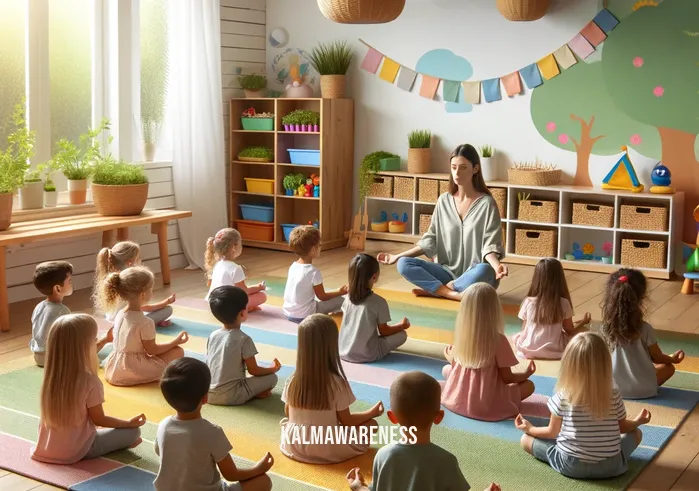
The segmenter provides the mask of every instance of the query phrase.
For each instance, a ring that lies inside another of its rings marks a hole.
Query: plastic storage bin
[[[235,220],[235,227],[239,232],[241,236],[244,240],[249,240],[270,242],[274,242],[274,227],[273,223],[269,223],[246,220]]]
[[[248,220],[269,223],[274,222],[274,206],[241,204],[240,207],[243,220]]]
[[[247,192],[274,195],[274,179],[246,178],[248,177],[244,178],[246,185]]]
[[[379,161],[380,167],[380,171],[400,171],[401,159],[398,157],[389,157],[391,158],[380,159]]]
[[[284,241],[289,242],[290,235],[293,229],[299,226],[298,224],[281,224],[282,229],[283,233]]]
[[[300,149],[288,149],[291,164],[297,165],[301,165],[320,166],[320,150]]]
[[[241,122],[243,130],[264,131],[274,131],[274,118],[241,118]]]

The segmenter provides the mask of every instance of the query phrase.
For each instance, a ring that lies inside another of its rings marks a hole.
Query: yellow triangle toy
[[[645,188],[640,182],[630,159],[627,146],[623,146],[622,149],[625,153],[606,176],[601,185],[602,189],[615,190],[622,190],[634,192],[642,192]]]

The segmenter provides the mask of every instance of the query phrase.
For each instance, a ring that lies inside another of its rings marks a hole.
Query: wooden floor
[[[637,491],[687,491],[699,489],[699,409],[695,409],[666,447],[628,489]],[[649,299],[646,318],[658,329],[699,334],[699,295],[687,296],[680,294],[680,282],[649,279]],[[577,317],[589,310],[594,321],[600,319],[600,305],[607,276],[603,274],[567,271],[567,279]],[[0,334],[0,363],[30,354],[28,346],[31,333],[30,316],[36,300],[11,305],[12,331]],[[247,248],[238,261],[247,268],[249,276],[267,275],[285,277],[293,256],[287,253]],[[204,275],[199,271],[176,270],[172,275],[171,288],[157,288],[155,292],[156,301],[174,292],[181,297],[204,296],[206,289]],[[343,248],[325,252],[316,263],[323,273],[326,287],[338,287],[347,281],[347,264],[353,253]],[[510,275],[502,280],[498,291],[504,303],[520,303],[528,291],[533,270],[532,266],[510,265]],[[0,489],[4,491],[43,491],[57,488],[0,470]],[[383,266],[378,286],[387,289],[409,291],[411,286],[399,276],[394,266]],[[67,299],[65,303],[73,311],[90,311],[89,291],[83,289]],[[395,252],[405,249],[405,244],[368,241],[367,252],[374,254],[380,251]],[[282,292],[272,292],[278,296]]]

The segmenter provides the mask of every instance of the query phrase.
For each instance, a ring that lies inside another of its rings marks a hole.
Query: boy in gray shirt
[[[252,339],[241,330],[241,325],[247,318],[248,295],[242,289],[234,286],[222,286],[213,290],[209,295],[209,304],[212,313],[224,327],[211,333],[207,342],[207,354],[206,361],[211,373],[208,403],[216,405],[241,405],[254,398],[267,398],[278,381],[276,373],[282,367],[276,358],[272,367],[259,367],[254,357],[258,352]],[[252,377],[246,377],[246,368]]]
[[[464,477],[455,456],[430,441],[431,425],[440,423],[444,416],[444,411],[440,409],[441,387],[435,379],[422,372],[414,371],[401,374],[393,383],[390,389],[391,410],[386,413],[392,423],[407,429],[411,427],[415,429],[415,442],[406,444],[395,443],[382,447],[375,456],[373,467],[373,479],[371,486],[367,484],[359,468],[352,469],[347,476],[351,491],[468,491],[471,487]],[[493,482],[486,491],[498,491],[500,487]]]
[[[202,362],[193,358],[183,357],[170,363],[161,378],[160,387],[166,401],[177,411],[177,415],[167,417],[159,424],[155,441],[155,452],[160,458],[160,467],[154,483],[156,491],[270,491],[273,483],[266,474],[275,461],[269,452],[250,469],[238,469],[230,454],[232,447],[222,428],[209,422],[201,417],[201,408],[206,402],[211,376],[208,367]],[[221,479],[221,473],[226,480],[239,482],[229,483]]]

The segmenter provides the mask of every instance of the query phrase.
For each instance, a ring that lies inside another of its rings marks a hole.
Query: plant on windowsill
[[[41,169],[39,168],[28,170],[25,175],[24,184],[19,190],[20,209],[24,210],[39,209],[43,208],[43,182],[41,178]]]
[[[347,45],[346,41],[337,41],[326,44],[319,43],[319,46],[314,47],[310,55],[310,63],[315,70],[320,74],[321,94],[322,98],[328,98],[332,99],[345,97],[346,87],[346,74],[354,55],[352,49]]]
[[[43,185],[43,192],[44,190],[43,201],[44,207],[57,207],[57,193],[56,186],[50,178],[47,178]]]
[[[428,130],[414,130],[407,135],[409,140],[408,161],[408,172],[417,174],[421,174],[430,172],[431,160],[431,155],[430,151],[431,143],[431,132]]]
[[[98,213],[107,216],[132,216],[141,214],[148,197],[148,180],[142,167],[115,159],[111,154],[98,159],[94,166],[92,177],[92,188],[93,200]]]
[[[24,185],[25,176],[30,167],[29,160],[34,154],[35,133],[29,130],[26,124],[25,113],[25,103],[21,102],[15,106],[12,118],[15,129],[7,138],[7,146],[0,151],[0,231],[7,230],[11,224],[13,200],[13,194]]]
[[[238,81],[245,94],[245,98],[261,98],[266,95],[267,81],[266,76],[259,74],[246,74],[238,76]]]

